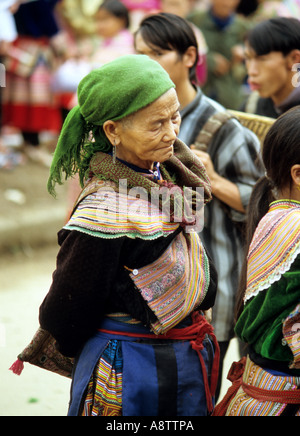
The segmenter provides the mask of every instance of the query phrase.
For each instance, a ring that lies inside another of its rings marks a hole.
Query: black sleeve
[[[206,250],[206,253],[208,257],[210,265],[210,282],[208,291],[205,298],[202,303],[200,307],[201,310],[206,311],[210,309],[214,306],[217,292],[218,284],[218,274],[215,266],[214,263],[207,252]]]
[[[105,312],[108,298],[113,286],[119,264],[119,258],[124,238],[108,240],[100,239],[75,231],[67,233],[57,257],[57,265],[49,292],[41,305],[39,315],[41,327],[50,332],[57,341],[60,352],[69,357],[73,357],[84,342],[93,334]]]
[[[57,341],[60,352],[69,357],[74,357],[82,346],[95,332],[105,314],[121,311],[131,314],[135,318],[141,320],[144,325],[150,325],[151,321],[155,321],[155,316],[134,286],[128,272],[124,269],[124,265],[134,268],[139,268],[149,264],[158,258],[181,230],[175,232],[167,238],[160,238],[154,241],[144,241],[126,238],[108,239],[98,238],[76,231],[71,231],[62,230],[59,234],[59,240],[61,247],[57,257],[57,264],[51,287],[40,308],[40,324],[42,328],[50,332]],[[211,278],[208,292],[200,308],[205,311],[214,304],[216,289],[216,272],[211,262]]]

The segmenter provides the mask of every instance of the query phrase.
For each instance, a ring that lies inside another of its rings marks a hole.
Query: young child
[[[235,329],[236,333],[241,340],[248,344],[248,356],[239,365],[235,364],[230,372],[230,379],[234,384],[215,411],[215,416],[300,416],[300,336],[299,332],[300,312],[300,147],[299,139],[300,131],[299,123],[300,108],[297,107],[283,114],[270,129],[263,146],[263,159],[267,173],[257,184],[253,191],[249,206],[247,245],[248,249],[240,286],[237,311],[238,319]]]
[[[104,64],[112,61],[120,56],[134,53],[134,48],[133,35],[129,29],[130,25],[130,18],[128,9],[120,0],[105,0],[100,7],[95,17],[96,19],[96,29],[97,33],[102,39],[100,46],[96,50],[91,61],[93,67],[99,67]]]

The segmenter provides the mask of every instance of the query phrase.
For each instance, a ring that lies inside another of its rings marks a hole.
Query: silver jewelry
[[[113,151],[113,162],[115,165],[116,161],[116,144],[114,140]]]

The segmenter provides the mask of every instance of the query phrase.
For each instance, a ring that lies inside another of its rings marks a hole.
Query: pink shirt
[[[121,0],[124,5],[130,10],[135,10],[139,9],[146,10],[152,10],[159,9],[160,7],[160,0]]]

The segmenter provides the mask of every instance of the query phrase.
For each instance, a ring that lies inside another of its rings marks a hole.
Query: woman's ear
[[[186,51],[183,57],[184,61],[186,67],[191,68],[192,68],[195,63],[197,55],[197,51],[196,47],[192,46],[190,46]]]
[[[111,144],[116,145],[117,145],[120,143],[119,132],[118,134],[119,128],[119,123],[111,120],[107,120],[103,125],[103,129],[105,134],[109,140]]]
[[[300,186],[300,164],[295,164],[291,169],[291,176],[293,181],[296,186]]]

